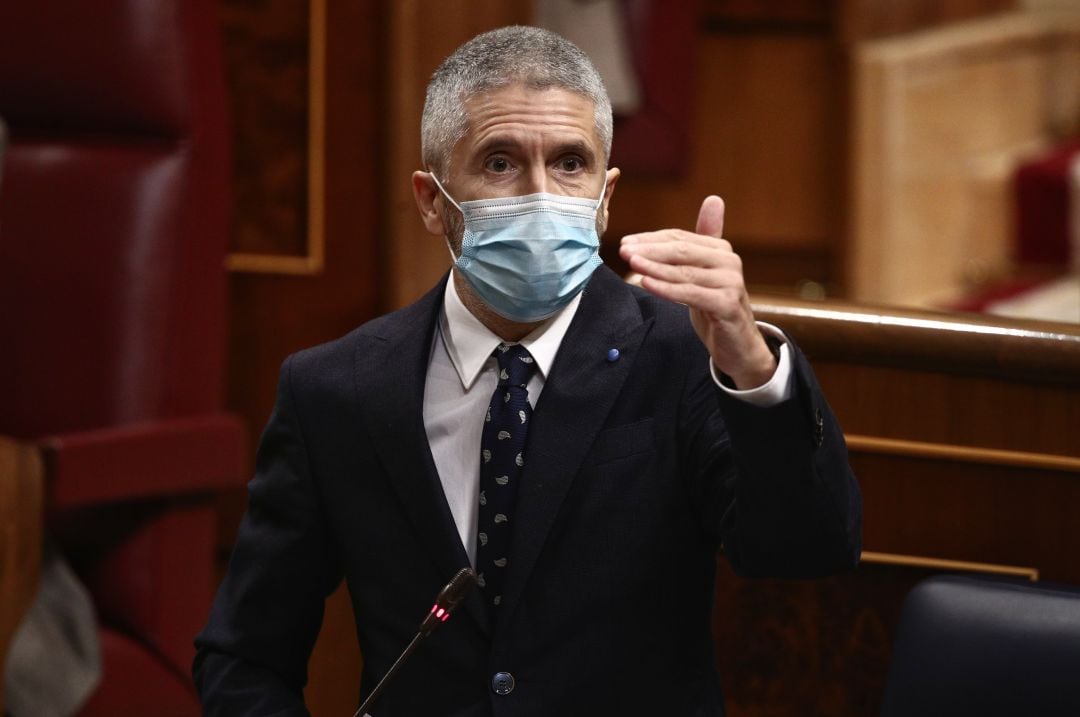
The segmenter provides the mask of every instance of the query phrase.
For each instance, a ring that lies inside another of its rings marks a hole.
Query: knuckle
[[[740,296],[740,291],[734,287],[728,286],[720,290],[720,304],[719,311],[725,319],[730,319],[737,315],[741,307]]]

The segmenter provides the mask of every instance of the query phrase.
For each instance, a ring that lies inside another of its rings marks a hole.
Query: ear
[[[446,229],[442,217],[442,211],[444,207],[444,199],[429,172],[419,171],[413,171],[411,178],[414,197],[424,225],[428,232],[441,237],[446,235]]]
[[[603,212],[604,219],[603,224],[606,228],[609,218],[609,204],[614,193],[616,185],[621,174],[621,170],[617,168],[612,168],[606,171],[606,189],[604,197]]]

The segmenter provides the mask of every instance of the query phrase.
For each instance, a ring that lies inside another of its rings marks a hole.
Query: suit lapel
[[[418,302],[383,320],[361,335],[357,346],[355,366],[357,394],[368,431],[388,478],[421,542],[447,581],[469,561],[457,531],[429,446],[423,421],[423,397],[432,338],[445,285],[445,279]],[[487,613],[478,592],[474,589],[466,599],[465,608],[486,635],[490,631]]]
[[[508,619],[516,606],[566,495],[594,439],[603,426],[606,418],[628,375],[651,322],[643,322],[639,309],[628,287],[607,267],[600,267],[591,279],[577,313],[561,345],[534,412],[526,450],[526,463],[514,516],[515,525],[509,572],[499,617],[500,625]],[[618,360],[608,360],[608,351],[613,348],[619,351]]]

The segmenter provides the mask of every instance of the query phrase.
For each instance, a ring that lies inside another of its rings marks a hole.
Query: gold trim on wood
[[[870,551],[863,551],[861,557],[862,562],[874,564],[970,572],[976,572],[1025,578],[1033,582],[1039,580],[1039,572],[1037,568],[945,559]]]
[[[856,452],[947,460],[961,462],[1080,473],[1080,458],[1057,455],[923,442],[849,434],[845,436],[849,449]]]
[[[326,0],[309,0],[309,41],[308,156],[307,193],[308,197],[307,238],[307,251],[305,256],[246,253],[231,253],[225,257],[225,265],[228,271],[293,275],[316,275],[322,272],[324,264],[325,228],[325,113],[326,91]]]

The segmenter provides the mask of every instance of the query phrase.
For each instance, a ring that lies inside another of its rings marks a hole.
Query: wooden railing
[[[1049,383],[1080,387],[1080,325],[1015,320],[978,314],[950,313],[876,307],[832,301],[807,301],[792,299],[763,299],[753,305],[758,319],[782,325],[807,352],[827,362],[899,367],[905,369],[997,378],[1028,383]]]

